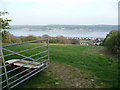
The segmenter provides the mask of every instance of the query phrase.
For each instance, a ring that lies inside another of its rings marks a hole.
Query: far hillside
[[[116,25],[54,25],[50,24],[52,25],[13,25],[12,24],[11,29],[19,29],[26,28],[35,29],[46,30],[59,29],[73,30],[75,29],[76,31],[76,29],[83,30],[102,30],[103,32],[103,30],[107,31],[116,30],[118,29],[118,26]]]

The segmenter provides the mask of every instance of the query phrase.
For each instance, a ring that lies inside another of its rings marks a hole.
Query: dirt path
[[[116,54],[114,54],[106,49],[98,51],[101,53],[102,53],[111,58],[118,58]]]
[[[101,86],[97,86],[95,83],[95,78],[96,80],[97,79],[94,75],[90,74],[91,73],[87,71],[83,71],[73,67],[72,66],[61,63],[56,62],[52,62],[52,63],[48,69],[46,70],[47,74],[47,75],[51,77],[48,82],[52,82],[46,85],[38,85],[38,88],[47,88],[49,87],[56,88],[54,87],[59,88],[93,88],[98,87],[98,88]],[[93,78],[94,78],[94,79],[90,79]]]

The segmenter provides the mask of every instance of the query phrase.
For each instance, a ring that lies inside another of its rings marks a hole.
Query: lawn
[[[56,44],[52,45],[51,43],[50,48],[50,57],[51,63],[49,68],[41,72],[23,83],[17,86],[16,88],[22,87],[25,88],[97,88],[113,88],[117,87],[118,83],[118,60],[115,58],[110,57],[102,53],[101,50],[104,50],[104,47],[100,46],[89,46],[71,45],[58,45],[60,44],[54,45]],[[27,45],[13,47],[16,52],[17,51],[33,47],[34,46],[38,46],[38,44],[34,44],[36,43]],[[25,53],[23,54],[28,56],[33,53],[39,52],[38,48],[37,50],[30,52]],[[14,56],[10,59],[15,58],[19,58],[18,56]],[[11,49],[13,49],[12,46]],[[6,60],[8,59],[6,58],[5,58]],[[6,53],[8,52],[3,52]]]

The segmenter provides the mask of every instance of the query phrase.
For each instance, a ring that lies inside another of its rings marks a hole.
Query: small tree
[[[0,33],[2,30],[5,31],[5,29],[10,29],[9,24],[9,22],[12,20],[5,18],[7,19],[4,19],[1,17],[7,14],[8,14],[10,13],[3,11],[5,12],[0,12]]]
[[[8,29],[9,27],[9,21],[12,21],[7,19],[8,18],[4,19],[3,19],[2,15],[3,16],[7,14],[9,13],[4,11],[5,12],[1,12],[0,10],[0,42],[2,42],[2,38],[6,38],[2,36],[7,36],[2,34],[4,33],[5,34],[6,34],[5,29]]]
[[[2,42],[7,43],[13,43],[11,42],[16,43],[21,42],[20,38],[16,37],[13,35],[8,32],[10,31],[6,31],[6,29],[10,29],[9,24],[9,23],[11,20],[6,18],[5,20],[2,16],[7,15],[5,14],[10,14],[8,12],[4,11],[5,12],[0,12],[0,38]]]

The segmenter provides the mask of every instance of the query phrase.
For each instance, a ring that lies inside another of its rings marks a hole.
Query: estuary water
[[[27,36],[28,35],[41,36],[45,34],[47,34],[51,36],[57,36],[61,35],[67,37],[103,37],[103,38],[110,32],[108,31],[104,32],[106,31],[86,31],[72,30],[66,30],[68,31],[64,30],[56,30],[58,31],[54,30],[38,30],[34,31],[26,30],[9,30],[10,33],[16,36]]]
[[[10,29],[8,31],[12,34],[16,36],[29,36],[27,35],[41,36],[45,34],[49,35],[50,36],[59,36],[61,35],[67,37],[98,37],[105,38],[106,36],[111,30],[104,30],[100,29],[99,31],[99,28],[95,30],[87,28],[88,29],[84,28],[77,28],[75,27],[71,29],[72,28],[57,27],[46,26],[45,28],[45,25],[43,29],[43,27],[33,26],[32,27],[26,26],[15,26]]]

